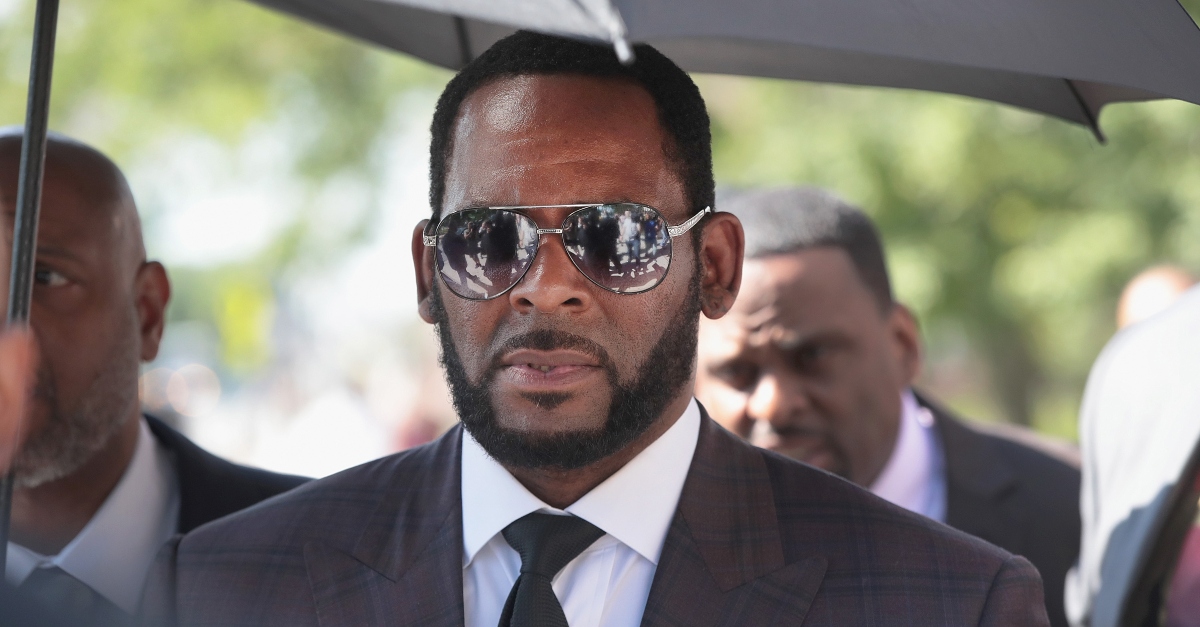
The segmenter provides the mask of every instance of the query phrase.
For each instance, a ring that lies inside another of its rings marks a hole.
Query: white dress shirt
[[[463,578],[466,627],[495,627],[520,569],[521,559],[500,533],[509,524],[531,512],[577,515],[606,532],[603,536],[570,563],[554,578],[552,585],[571,627],[634,627],[640,623],[660,554],[691,463],[699,435],[700,413],[694,399],[676,423],[624,467],[563,511],[552,507],[537,498],[486,453],[470,435],[464,432],[462,448]]]
[[[136,448],[128,467],[108,497],[86,525],[57,555],[45,556],[12,542],[8,543],[6,580],[13,585],[20,585],[36,568],[56,566],[92,588],[127,612],[136,613],[145,577],[159,548],[176,533],[180,506],[178,479],[168,452],[154,437],[145,421],[141,420]]]
[[[947,505],[946,500],[946,479],[944,453],[936,429],[933,415],[927,408],[920,406],[911,390],[907,389],[902,394],[902,413],[897,440],[890,458],[879,476],[870,487],[871,492],[901,507],[941,522],[945,521]]]

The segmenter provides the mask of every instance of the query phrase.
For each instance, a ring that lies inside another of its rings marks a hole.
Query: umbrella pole
[[[14,224],[10,286],[7,313],[8,326],[23,325],[28,322],[31,303],[38,224],[45,158],[51,84],[59,0],[37,0],[27,104],[27,112],[21,151],[16,214]],[[0,543],[0,574],[5,570],[10,525],[13,489],[13,476],[7,473],[0,484]]]

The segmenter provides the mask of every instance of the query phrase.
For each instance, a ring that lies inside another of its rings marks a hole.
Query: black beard
[[[520,348],[537,350],[574,349],[596,357],[607,376],[612,392],[606,424],[597,430],[536,436],[504,428],[499,424],[490,394],[490,386],[500,367],[498,360],[491,364],[479,383],[472,383],[468,377],[449,331],[446,314],[436,283],[430,295],[432,311],[441,348],[440,361],[444,368],[455,409],[465,428],[491,457],[503,465],[516,468],[573,470],[589,466],[620,451],[647,431],[661,416],[667,406],[691,379],[697,347],[700,306],[698,274],[685,301],[638,370],[632,384],[621,384],[612,358],[599,346],[586,338],[556,330],[537,330],[519,335],[506,342],[496,355]],[[570,398],[567,394],[549,393],[524,396],[541,407],[551,409]]]

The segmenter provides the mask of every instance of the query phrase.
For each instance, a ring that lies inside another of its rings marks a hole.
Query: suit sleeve
[[[1035,567],[1023,557],[1013,556],[1000,568],[992,582],[979,623],[980,627],[1049,627],[1049,621],[1045,606],[1042,580]]]
[[[143,588],[138,624],[144,627],[169,627],[176,624],[176,581],[178,548],[183,536],[179,534],[168,541],[159,551]]]

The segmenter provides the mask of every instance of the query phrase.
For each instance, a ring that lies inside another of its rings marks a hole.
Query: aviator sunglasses
[[[650,206],[634,203],[471,207],[451,213],[427,227],[421,238],[425,246],[436,247],[436,262],[439,273],[448,288],[463,299],[488,300],[503,295],[517,284],[532,265],[538,251],[542,234],[559,234],[568,256],[577,269],[595,285],[618,294],[636,294],[655,288],[666,276],[672,256],[672,238],[685,234],[712,210],[708,206],[678,226],[670,226],[659,211]],[[576,208],[557,229],[540,229],[534,220],[520,211],[550,208]]]

